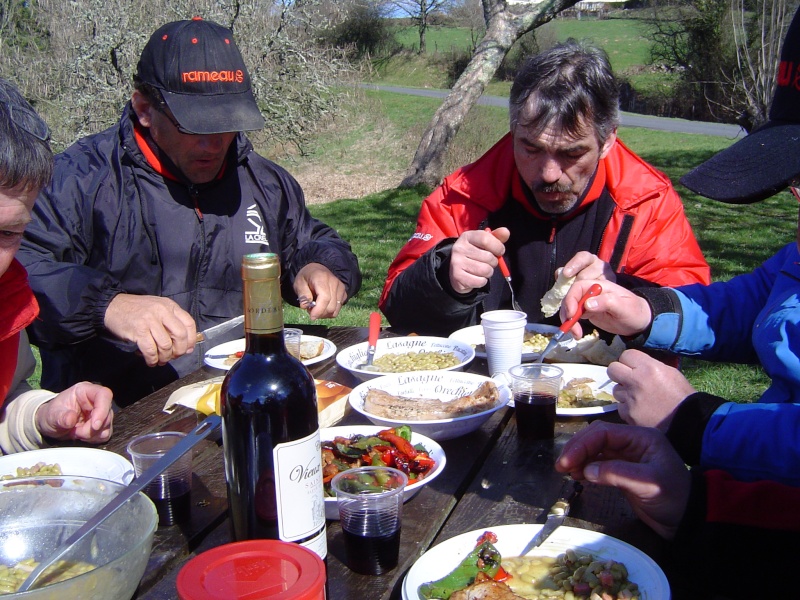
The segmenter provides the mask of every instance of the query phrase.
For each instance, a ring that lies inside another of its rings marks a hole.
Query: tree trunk
[[[481,95],[487,83],[491,80],[507,52],[518,38],[529,31],[549,21],[559,12],[574,5],[578,0],[483,0],[487,30],[468,65],[436,112],[423,135],[411,165],[400,187],[412,187],[421,183],[433,188],[440,183],[443,177],[444,159],[451,143],[469,111]]]

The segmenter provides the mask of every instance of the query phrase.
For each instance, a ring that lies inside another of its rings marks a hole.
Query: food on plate
[[[626,348],[625,344],[619,336],[614,336],[610,345],[600,338],[598,331],[594,330],[591,334],[587,334],[573,344],[568,346],[560,345],[550,352],[547,358],[547,362],[586,363],[607,366],[612,362],[616,361]]]
[[[497,537],[494,533],[486,531],[477,539],[476,546],[461,562],[454,570],[439,580],[422,584],[418,590],[419,597],[425,600],[459,598],[455,594],[473,584],[481,573],[486,575],[479,580],[503,581],[507,575],[501,566],[501,556],[493,544],[497,542]],[[461,599],[468,599],[468,595],[462,595]]]
[[[632,600],[640,598],[638,585],[628,580],[628,570],[623,563],[610,560],[599,559],[591,554],[568,550],[556,558],[537,556],[528,556],[505,558],[500,563],[509,576],[505,582],[514,593],[526,599],[555,598],[575,599]]]
[[[347,396],[352,390],[348,387],[335,382],[315,379],[320,427],[328,427],[333,425],[343,418],[349,407]],[[205,415],[220,414],[220,395],[222,378],[208,382],[203,388],[199,395],[189,394],[174,401],[168,401],[166,409],[174,404],[179,404],[198,411]]]
[[[559,394],[557,404],[557,408],[584,408],[608,405],[615,402],[613,395],[607,392],[601,391],[595,391],[590,384],[596,383],[594,379],[586,377],[574,378],[565,384]]]
[[[480,536],[474,550],[450,573],[439,580],[422,584],[418,590],[419,597],[426,600],[539,600],[557,598],[568,600],[638,600],[640,596],[637,583],[630,582],[625,564],[616,561],[599,559],[591,554],[569,550],[555,558],[529,555],[521,557],[502,558],[494,545],[497,541],[497,536],[488,530]]]
[[[308,360],[316,357],[322,354],[324,347],[324,340],[320,339],[307,339],[303,340],[301,337],[300,352],[300,360]]]
[[[525,330],[522,348],[522,353],[527,354],[531,353],[538,354],[544,350],[552,337],[553,334],[547,333],[542,333]],[[485,344],[477,344],[474,348],[478,351],[485,352]]]
[[[563,269],[561,269],[555,283],[551,289],[547,291],[540,301],[542,312],[545,317],[550,317],[554,315],[559,311],[561,304],[569,289],[576,277],[567,277],[563,275]]]
[[[37,585],[41,587],[69,579],[93,570],[97,567],[87,562],[58,560],[45,569],[43,573],[37,581]],[[19,562],[12,566],[0,565],[0,594],[15,593],[39,563],[32,558],[28,558]]]
[[[437,370],[457,366],[462,361],[452,352],[423,351],[413,352],[401,353],[388,353],[374,359],[373,364],[380,372],[389,373],[397,373],[422,370]]]
[[[0,477],[0,480],[7,480],[25,477],[36,476],[41,476],[62,475],[62,469],[58,463],[46,464],[43,462],[39,462],[30,467],[17,467],[15,474],[7,474]]]
[[[324,491],[326,497],[336,497],[331,489],[330,482],[337,473],[361,466],[387,466],[396,468],[407,474],[410,485],[425,478],[436,466],[435,460],[429,456],[429,451],[420,444],[411,445],[411,428],[406,426],[381,430],[372,435],[355,434],[350,437],[337,436],[332,440],[323,441],[321,445]],[[376,479],[380,475],[367,475],[359,482],[366,488],[381,488],[381,482]]]
[[[324,349],[324,339],[305,339],[301,338],[300,351],[300,360],[303,361],[315,358],[323,353]],[[226,358],[224,360],[224,366],[232,366],[243,356],[244,352],[243,350],[231,354]]]
[[[493,381],[485,381],[472,393],[447,401],[437,399],[396,396],[382,390],[374,388],[370,389],[364,399],[364,408],[367,412],[383,418],[417,421],[447,419],[465,416],[489,410],[495,407],[500,398],[500,393]]]

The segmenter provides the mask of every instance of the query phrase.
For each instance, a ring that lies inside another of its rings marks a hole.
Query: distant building
[[[572,7],[572,11],[592,13],[601,13],[613,9],[623,9],[630,0],[581,0]]]

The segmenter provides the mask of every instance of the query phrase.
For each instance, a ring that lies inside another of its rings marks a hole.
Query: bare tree
[[[301,150],[317,122],[335,111],[337,103],[336,87],[352,69],[339,50],[321,47],[317,42],[319,28],[327,27],[339,14],[322,0],[151,0],[143,3],[136,0],[24,0],[38,11],[37,18],[46,26],[47,46],[25,50],[0,48],[0,70],[21,87],[52,127],[54,148],[61,149],[79,137],[104,129],[116,121],[131,92],[132,79],[142,48],[155,29],[166,22],[198,16],[221,23],[232,29],[251,75],[257,100],[267,121],[266,129],[252,136],[256,142],[294,145]]]
[[[743,109],[733,108],[747,115],[738,119],[749,131],[767,121],[770,104],[778,74],[782,42],[793,15],[795,7],[790,5],[786,0],[757,0],[755,6],[749,2],[746,7],[744,0],[732,0],[731,17],[738,69],[727,78],[734,91],[733,96],[739,98],[739,106],[744,105]]]
[[[452,0],[388,0],[387,4],[401,13],[407,15],[416,24],[419,34],[419,54],[424,54],[426,51],[426,32],[429,27],[431,17],[436,14],[445,12],[453,4]]]
[[[487,30],[468,65],[436,112],[423,135],[408,172],[400,185],[407,188],[422,184],[433,187],[442,180],[445,156],[453,139],[469,111],[481,95],[510,48],[519,37],[554,18],[559,12],[574,5],[578,0],[482,0]]]

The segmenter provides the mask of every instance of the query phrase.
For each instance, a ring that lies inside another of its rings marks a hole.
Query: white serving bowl
[[[416,421],[384,418],[368,412],[364,409],[365,398],[370,389],[379,389],[393,395],[414,398],[430,398],[448,401],[473,392],[483,383],[492,379],[485,376],[469,373],[441,370],[436,371],[421,371],[386,375],[363,383],[355,387],[348,398],[352,408],[366,417],[374,424],[386,427],[408,425],[415,431],[434,440],[440,441],[459,437],[478,429],[494,412],[507,404],[513,397],[508,385],[499,380],[494,380],[500,392],[500,400],[496,406],[483,412],[465,416],[446,419]]]
[[[444,469],[446,462],[445,452],[440,445],[433,440],[417,432],[412,425],[411,443],[415,445],[420,444],[428,451],[429,455],[436,463],[434,469],[423,479],[406,487],[404,491],[404,502],[408,501],[421,490],[423,486],[428,484],[441,474]],[[374,435],[386,428],[370,425],[355,425],[351,426],[338,426],[320,429],[320,441],[332,441],[336,436],[347,437],[355,435]],[[326,519],[331,520],[339,520],[339,515],[336,497],[327,497],[324,499]]]
[[[402,354],[410,352],[429,352],[452,353],[461,360],[459,364],[441,370],[446,371],[461,370],[472,361],[475,356],[475,350],[471,345],[462,341],[442,337],[422,336],[407,336],[379,339],[376,345],[375,360],[386,354]],[[366,359],[368,343],[363,342],[341,350],[336,357],[337,363],[362,381],[365,381],[388,374],[374,371],[369,371],[355,367],[358,363],[363,363]]]
[[[11,454],[0,456],[0,477],[8,475],[15,476],[17,468],[29,469],[38,463],[49,465],[58,464],[63,475],[80,476],[109,480],[125,485],[129,484],[134,478],[135,474],[133,466],[125,457],[110,451],[97,448],[75,447],[54,447]]]

